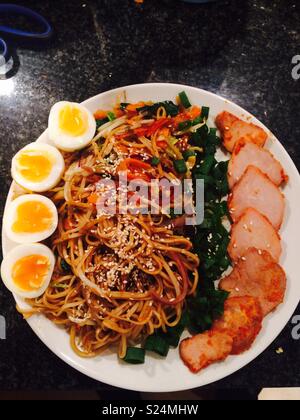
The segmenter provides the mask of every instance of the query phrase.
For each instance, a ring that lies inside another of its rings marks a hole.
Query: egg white
[[[45,291],[49,285],[53,272],[55,264],[55,257],[53,253],[49,248],[42,244],[29,244],[25,245],[20,245],[12,249],[6,256],[2,262],[1,267],[1,275],[3,282],[8,289],[12,292],[23,298],[27,298],[32,299],[41,296]],[[32,255],[39,255],[47,257],[49,261],[49,271],[45,277],[43,285],[39,289],[32,291],[25,291],[17,287],[12,278],[12,270],[15,263],[20,259]]]
[[[35,194],[26,194],[19,197],[14,200],[6,207],[4,216],[3,221],[3,225],[5,232],[9,239],[16,243],[22,244],[39,242],[44,240],[52,235],[56,229],[58,224],[58,214],[57,209],[53,202],[49,199],[41,195]],[[50,211],[52,215],[52,220],[51,227],[46,230],[40,232],[30,233],[17,233],[12,230],[13,223],[16,221],[17,215],[17,210],[20,204],[29,201],[34,201],[39,202],[45,205]]]
[[[12,160],[12,164],[11,169],[12,176],[16,183],[27,190],[35,192],[44,192],[49,190],[55,187],[60,181],[64,172],[65,168],[65,164],[64,159],[62,155],[59,150],[53,146],[47,144],[39,143],[34,142],[27,145],[16,154]],[[18,160],[21,154],[26,150],[37,151],[46,156],[50,156],[53,162],[52,166],[51,171],[48,177],[41,181],[37,182],[30,181],[21,175]]]
[[[95,119],[93,115],[88,109],[81,105],[76,103],[62,101],[55,104],[52,108],[50,112],[48,126],[48,133],[50,140],[54,143],[56,147],[63,151],[70,152],[82,149],[88,146],[95,135],[96,129],[96,123]],[[85,132],[79,136],[73,136],[68,134],[62,130],[59,126],[59,114],[68,104],[73,108],[79,109],[82,113],[86,115],[87,119],[87,128]]]

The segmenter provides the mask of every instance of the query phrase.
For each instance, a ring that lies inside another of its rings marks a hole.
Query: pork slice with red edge
[[[238,220],[247,208],[253,208],[255,209],[268,218],[276,230],[279,230],[283,220],[285,208],[285,200],[283,194],[279,189],[267,176],[254,166],[248,166],[244,174],[237,184],[234,187],[228,201],[228,205],[231,217],[235,223]]]
[[[234,149],[232,156],[229,163],[228,172],[228,179],[230,190],[239,181],[248,167],[248,166],[252,165],[256,167],[269,177],[269,178],[275,185],[279,186],[283,183],[288,181],[288,177],[285,172],[280,162],[275,159],[271,152],[249,141],[240,140]]]
[[[250,348],[260,331],[262,327],[263,316],[261,307],[259,301],[255,298],[251,296],[244,296],[242,297],[230,297],[225,303],[223,317],[214,323],[213,330],[229,334],[233,339],[233,344],[231,352],[232,355],[237,355],[241,354]]]
[[[233,339],[229,334],[212,330],[205,333],[196,335],[190,338],[183,340],[180,344],[180,354],[181,358],[187,367],[194,373],[196,373],[214,363],[222,361],[228,357],[232,351]]]
[[[225,111],[217,116],[216,120],[216,124],[221,133],[223,144],[226,149],[231,153],[234,149],[235,145],[241,140],[244,140],[252,142],[260,146],[264,146],[268,136],[266,132],[263,129],[252,123],[246,122],[242,120],[230,113]]]
[[[264,250],[270,253],[274,260],[278,262],[282,253],[281,240],[279,235],[267,218],[260,213],[256,209],[248,208],[236,223],[232,226],[231,233],[231,239],[228,248],[229,255],[234,262],[236,262],[246,253],[249,248],[255,248],[259,250]]]
[[[279,264],[273,259],[269,252],[258,250],[254,248],[249,248],[242,258],[236,264],[232,272],[221,280],[219,284],[220,288],[230,293],[230,297],[252,296],[259,300],[264,316],[265,316],[277,308],[277,306],[283,302],[286,289],[286,274]]]

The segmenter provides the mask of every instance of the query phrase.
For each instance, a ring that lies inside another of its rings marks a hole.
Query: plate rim
[[[208,385],[229,377],[251,363],[266,350],[268,349],[285,327],[294,313],[300,301],[300,294],[298,300],[288,311],[289,315],[289,319],[284,324],[276,336],[263,345],[263,349],[257,349],[249,360],[241,358],[239,363],[232,369],[230,373],[218,374],[216,379],[204,381],[199,385],[183,385],[179,388],[170,384],[167,389],[166,386],[160,387],[159,383],[155,388],[140,384],[133,386],[126,386],[126,384],[120,384],[117,380],[109,379],[100,379],[98,375],[91,372],[85,367],[80,365],[73,359],[67,356],[63,351],[58,349],[55,343],[47,341],[36,325],[34,325],[38,319],[37,317],[30,318],[26,320],[29,326],[47,348],[65,363],[76,370],[89,377],[97,381],[116,387],[139,392],[160,392],[164,393],[169,392],[183,391]],[[162,82],[163,83],[148,83],[134,84],[116,88],[97,94],[81,102],[82,105],[97,100],[97,98],[101,99],[101,96],[119,94],[123,91],[134,89],[141,89],[149,87],[156,87],[161,86],[177,88],[178,92],[183,89],[193,90],[195,93],[207,95],[218,101],[222,100],[224,103],[239,109],[240,113],[252,117],[255,123],[265,129],[276,142],[282,154],[289,160],[290,164],[289,170],[298,178],[298,182],[300,187],[300,174],[295,164],[287,151],[277,137],[255,116],[236,103],[216,93],[211,92],[204,89],[183,84]],[[4,213],[11,199],[14,182],[12,182],[7,196],[4,211]],[[3,257],[6,253],[3,239],[5,235],[3,224],[2,225],[2,247]],[[46,129],[41,134],[37,140],[37,142],[46,134],[48,129]],[[15,302],[18,298],[14,295]]]

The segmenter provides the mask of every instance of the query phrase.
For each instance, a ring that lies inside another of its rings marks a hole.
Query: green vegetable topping
[[[127,107],[129,104],[130,103],[120,103],[120,110],[125,111],[126,111]]]
[[[63,259],[61,261],[61,269],[65,272],[69,272],[71,268],[69,264]]]
[[[167,116],[176,117],[179,113],[179,106],[175,105],[172,101],[166,101],[164,102],[159,102],[152,105],[147,105],[143,107],[137,109],[138,112],[146,113],[150,117],[156,116],[158,109],[161,107],[165,108]]]
[[[206,120],[210,117],[209,116],[210,108],[208,107],[203,106],[201,112],[201,117]]]
[[[192,127],[192,122],[188,120],[183,122],[182,122],[178,124],[178,127],[179,131],[185,131]]]
[[[133,364],[143,364],[145,361],[145,350],[141,348],[129,347],[128,346],[126,354],[123,360],[128,363]]]
[[[169,351],[169,347],[170,347],[166,340],[165,341],[163,337],[154,334],[154,335],[149,335],[146,341],[144,346],[145,350],[152,351],[164,357],[166,357]]]
[[[100,119],[96,120],[96,126],[98,130],[102,125],[103,125],[110,121],[109,118],[103,118],[105,119]]]
[[[109,121],[114,121],[116,118],[115,114],[112,112],[108,112],[108,115],[107,113]]]
[[[177,173],[182,174],[184,174],[188,171],[186,163],[184,159],[174,160],[174,167]]]
[[[192,126],[195,126],[204,122],[202,117],[201,115],[199,116],[192,121]]]
[[[184,108],[190,108],[191,106],[190,100],[189,99],[186,93],[186,92],[182,91],[184,92],[179,93],[179,98],[181,103]]]
[[[154,166],[158,166],[160,162],[160,158],[156,157],[153,157],[151,160],[151,165]]]
[[[200,333],[210,329],[212,327],[214,320],[219,318],[223,315],[224,309],[224,303],[228,297],[229,293],[221,290],[216,290],[213,288],[201,292],[198,292],[196,297],[190,299],[187,308],[187,312],[189,320],[188,325],[189,330],[194,333]]]
[[[186,160],[190,157],[196,156],[196,154],[193,150],[189,149],[185,151],[184,150],[183,155],[184,159]]]

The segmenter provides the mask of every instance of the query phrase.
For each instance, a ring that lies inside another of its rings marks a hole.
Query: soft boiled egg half
[[[56,186],[60,181],[64,171],[65,167],[64,159],[62,155],[55,147],[45,144],[36,142],[27,145],[15,155],[12,161],[12,169],[11,167],[12,176],[16,183],[27,190],[35,192],[44,192]]]
[[[1,273],[2,279],[7,288],[12,292],[23,298],[35,298],[41,296],[47,288],[50,282],[54,268],[55,262],[55,258],[51,250],[43,244],[29,244],[25,245],[20,245],[11,250],[4,259],[1,266]]]
[[[90,111],[80,104],[63,101],[55,104],[50,111],[48,127],[50,140],[54,143],[56,147],[64,151],[69,152],[79,150],[89,145],[89,144],[95,135],[96,129],[96,122],[94,116]]]
[[[8,238],[14,242],[23,244],[28,243],[40,242],[52,235],[56,229],[58,224],[58,217],[57,208],[51,200],[41,195],[35,194],[27,194],[18,197],[9,204],[5,211],[3,222],[3,225]]]

